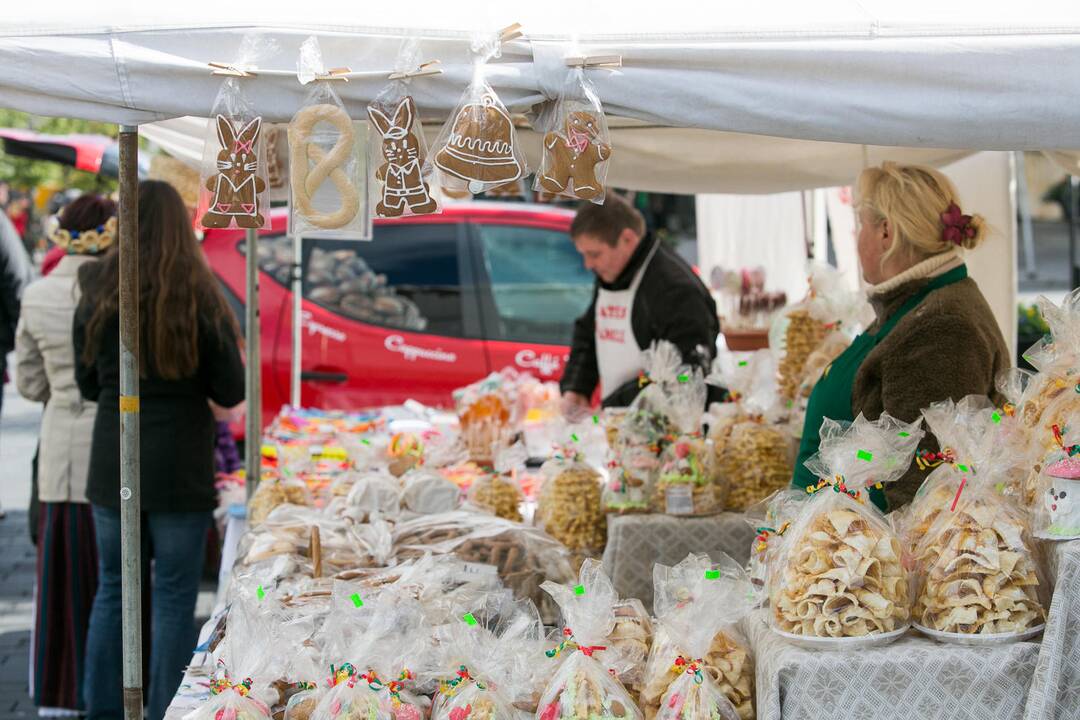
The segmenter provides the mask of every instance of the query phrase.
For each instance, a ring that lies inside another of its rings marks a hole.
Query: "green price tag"
[[[576,434],[572,434],[571,436],[571,440],[576,443],[577,442],[579,442],[579,439],[577,435]]]
[[[598,415],[593,415],[592,419],[593,419],[594,424],[596,424],[598,425],[600,421]]]
[[[574,588],[574,592],[576,596],[583,596],[585,593],[585,589],[583,585],[579,585]]]
[[[910,437],[910,433],[906,432],[907,431],[903,431],[898,434],[899,437],[904,438]]]
[[[363,601],[358,593],[354,593],[350,598],[354,605],[354,606],[358,608],[363,606]]]
[[[360,441],[365,445],[369,445],[371,444],[369,439],[365,438],[364,438]]]
[[[743,361],[739,361],[738,364],[739,367],[744,367],[748,365],[748,361],[744,360]]]
[[[859,450],[857,454],[858,459],[868,462],[872,462],[873,458],[873,454],[867,451],[863,450]]]
[[[679,383],[687,383],[689,379],[688,375],[684,374],[677,375],[677,379]]]
[[[257,589],[256,593],[257,597],[260,601],[264,599],[265,597],[265,592],[262,586],[260,585]]]
[[[705,578],[709,580],[715,580],[720,578],[721,573],[717,570],[705,570]]]
[[[970,472],[967,466],[962,464],[958,464],[957,467],[961,472],[966,473]]]
[[[463,616],[463,621],[470,626],[477,626],[477,621],[472,613],[468,613]]]
[[[991,417],[994,423],[1000,423],[1002,418],[1000,414],[996,411],[992,413]]]

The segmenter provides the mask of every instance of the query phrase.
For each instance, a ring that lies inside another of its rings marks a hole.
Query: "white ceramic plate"
[[[908,625],[903,628],[886,633],[854,637],[833,638],[799,635],[781,631],[775,628],[770,628],[774,633],[803,649],[846,650],[859,649],[886,645],[894,641],[907,631]]]
[[[992,646],[1003,645],[1028,639],[1042,632],[1046,625],[1042,624],[1019,633],[971,634],[938,631],[927,628],[918,624],[912,625],[923,634],[939,642],[972,646]]]

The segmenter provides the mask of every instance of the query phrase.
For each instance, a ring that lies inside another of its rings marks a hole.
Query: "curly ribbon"
[[[239,683],[232,683],[226,673],[226,675],[211,682],[210,687],[210,691],[211,695],[217,695],[232,689],[242,696],[247,696],[250,691],[253,682],[251,678],[245,678]]]
[[[333,663],[330,667],[331,671],[331,675],[328,681],[329,687],[333,687],[344,682],[350,687],[354,686],[357,679],[357,672],[354,666],[350,663],[344,663],[335,669]]]
[[[374,692],[378,692],[379,690],[383,689],[384,685],[374,669],[369,669],[366,673],[360,674],[359,677],[367,682],[369,689]]]
[[[553,659],[558,658],[565,650],[578,650],[588,657],[592,657],[595,652],[607,650],[607,646],[586,646],[578,644],[574,638],[571,629],[568,627],[563,630],[564,639],[555,647],[545,652],[546,656]]]
[[[472,676],[465,665],[460,665],[455,678],[449,681],[441,681],[438,692],[447,697],[452,697],[460,688],[463,683],[472,682],[476,684],[480,689],[484,689],[484,685],[478,681]]]
[[[924,471],[945,464],[956,465],[955,452],[950,448],[945,448],[941,451],[936,453],[929,451],[923,451],[916,456],[916,463],[919,470]]]
[[[819,491],[830,487],[834,492],[847,494],[851,498],[860,503],[865,504],[865,497],[859,489],[854,489],[848,488],[842,475],[838,474],[831,478],[822,478],[816,485],[806,486],[807,493],[811,495]],[[883,488],[882,483],[874,483],[873,487],[879,490]]]
[[[1069,446],[1066,445],[1064,441],[1064,430],[1059,425],[1055,424],[1052,427],[1053,435],[1056,442],[1067,455],[1069,458],[1080,454],[1080,444],[1076,444]]]
[[[639,390],[650,384],[652,381],[648,374],[641,370],[638,375],[638,384]]]
[[[391,698],[392,704],[395,708],[400,707],[402,703],[400,696],[401,691],[404,689],[406,682],[413,679],[414,675],[406,668],[399,674],[398,679],[390,681],[385,686]]]
[[[755,539],[758,543],[755,550],[760,553],[766,550],[769,537],[773,534],[783,536],[786,532],[790,524],[789,522],[785,522],[777,529],[766,527],[759,527],[755,529],[756,535]]]
[[[702,669],[704,665],[704,661],[700,659],[695,660],[686,658],[680,655],[676,659],[670,671],[676,674],[684,673],[694,676],[695,684],[702,684],[704,679]]]

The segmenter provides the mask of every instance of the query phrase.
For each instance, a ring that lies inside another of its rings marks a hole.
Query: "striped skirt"
[[[82,687],[86,638],[90,613],[97,585],[98,564],[91,505],[82,503],[41,503],[39,511],[36,606],[31,668],[34,702],[39,707],[84,710]]]

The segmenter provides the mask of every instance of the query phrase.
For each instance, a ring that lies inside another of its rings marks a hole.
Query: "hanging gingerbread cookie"
[[[400,100],[392,113],[388,114],[374,104],[368,107],[368,113],[379,140],[383,162],[377,166],[375,178],[382,188],[381,196],[375,207],[375,213],[381,217],[399,217],[405,215],[431,214],[438,211],[438,205],[432,196],[430,186],[423,173],[426,156],[426,152],[413,98],[407,95]]]
[[[542,165],[536,176],[534,189],[602,204],[604,200],[607,165],[612,153],[607,126],[599,99],[581,68],[571,69],[552,115],[556,120],[554,128],[544,135]]]

